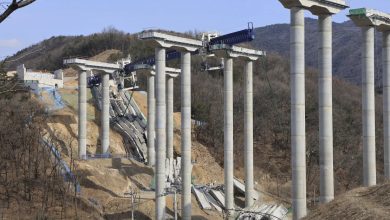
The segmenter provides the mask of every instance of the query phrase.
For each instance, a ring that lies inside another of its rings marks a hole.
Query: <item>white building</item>
[[[52,87],[63,88],[63,72],[61,69],[54,72],[54,74],[50,73],[36,72],[29,70],[25,68],[24,64],[17,66],[17,74],[19,79],[24,81],[24,84],[29,87],[33,89],[36,89],[44,87]]]

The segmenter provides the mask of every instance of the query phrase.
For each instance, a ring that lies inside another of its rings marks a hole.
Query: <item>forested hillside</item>
[[[254,63],[254,127],[256,179],[260,180],[266,177],[271,180],[280,181],[284,184],[289,184],[290,176],[290,107],[289,64],[286,54],[288,54],[288,25],[276,25],[257,29],[258,39],[253,45],[271,51],[268,56]],[[135,59],[153,54],[153,49],[144,42],[137,40],[135,36],[114,30],[107,30],[103,32],[87,36],[59,37],[54,37],[21,51],[8,60],[20,58],[17,62],[13,62],[7,67],[13,69],[17,64],[24,63],[30,68],[45,69],[51,70],[62,67],[62,58],[76,56],[89,57],[108,49],[117,49],[121,52],[111,57],[112,61],[130,54]],[[361,107],[361,91],[359,87],[339,79],[335,79],[333,83],[334,93],[333,103],[334,109],[334,149],[335,187],[338,194],[361,184],[362,180]],[[194,119],[205,122],[205,125],[195,129],[195,137],[207,146],[209,150],[219,162],[223,164],[223,77],[222,71],[210,72],[202,72],[200,66],[202,59],[198,57],[192,57],[192,114]],[[306,74],[306,112],[308,192],[310,196],[318,196],[319,178],[318,99],[317,71],[313,68],[308,67]],[[243,117],[244,113],[243,92],[243,61],[237,59],[234,64],[234,133],[235,163],[236,175],[242,175],[244,157],[243,152]],[[339,60],[346,63],[360,61],[358,47],[352,58],[344,54],[348,44],[357,45],[358,37],[357,30],[348,23],[335,25],[335,67],[337,68]],[[376,100],[377,138],[377,160],[379,174],[383,173],[382,120],[381,96],[378,95]],[[314,20],[308,19],[307,23],[308,47],[308,65],[315,66],[316,55],[315,44]],[[180,112],[180,80],[175,80],[175,110]],[[350,63],[350,73],[357,76],[357,64]],[[287,186],[280,196],[284,198],[289,197],[290,190]],[[138,75],[141,82],[141,89],[146,89],[144,82],[144,76]],[[348,27],[352,30],[346,35],[341,35]],[[217,59],[210,59],[210,65],[217,64]],[[265,190],[277,190],[273,184]],[[173,62],[168,65],[177,66],[179,62]],[[30,53],[40,48],[45,48],[38,52]],[[278,51],[281,55],[274,53],[272,51]]]
[[[333,23],[333,65],[334,75],[347,80],[356,84],[360,84],[361,78],[361,49],[362,41],[360,28],[354,25],[351,21],[348,21],[343,23]],[[251,44],[256,48],[262,48],[268,51],[276,52],[288,58],[289,56],[289,38],[290,24],[276,24],[263,27],[256,28],[256,38]],[[306,64],[317,69],[318,59],[318,21],[307,17],[305,20],[305,36]],[[375,64],[376,72],[376,82],[377,86],[381,86],[382,72],[382,34],[377,31],[376,36],[375,52],[376,58]]]

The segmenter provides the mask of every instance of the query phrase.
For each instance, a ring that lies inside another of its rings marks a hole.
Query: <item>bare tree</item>
[[[36,1],[37,0],[11,0],[13,1],[8,3],[6,2],[0,2],[0,6],[4,8],[6,10],[0,14],[0,23],[1,23],[16,10],[24,7]]]

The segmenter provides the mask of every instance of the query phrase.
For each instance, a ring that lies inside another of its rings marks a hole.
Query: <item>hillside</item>
[[[135,59],[139,58],[151,53],[153,50],[142,41],[139,41],[135,36],[112,28],[108,28],[99,33],[85,36],[58,36],[50,38],[26,48],[5,59],[5,67],[9,70],[15,70],[16,66],[23,63],[29,68],[35,69],[48,70],[52,71],[63,67],[63,59],[71,57],[92,57],[105,51],[111,49],[115,49],[120,52],[112,54],[106,59],[110,61],[115,61],[120,58],[125,57],[132,51],[132,58]]]
[[[108,60],[114,61],[121,57],[124,57],[131,52],[133,60],[153,53],[153,49],[147,46],[142,42],[136,39],[135,35],[130,34],[111,28],[107,28],[100,33],[84,36],[59,36],[48,39],[20,51],[13,56],[9,57],[6,62],[8,70],[13,70],[18,63],[24,63],[30,68],[53,70],[62,67],[62,58],[75,56],[80,57],[90,57],[109,49],[116,49],[122,52],[111,56]],[[351,21],[341,23],[334,23],[333,28],[333,55],[334,75],[356,84],[359,84],[361,80],[361,41],[362,43],[360,28],[355,26]],[[255,48],[277,53],[285,57],[289,57],[289,34],[290,28],[289,24],[275,24],[267,26],[255,28],[256,38],[251,44]],[[306,44],[306,64],[311,67],[317,68],[318,50],[318,23],[316,19],[306,18],[305,28]],[[382,57],[381,53],[382,37],[380,33],[376,33],[376,45],[375,49],[376,55],[376,84],[381,87],[382,71],[382,67],[381,63]],[[140,48],[146,48],[146,50],[140,50]]]
[[[258,34],[258,39],[268,35],[263,33],[270,30],[280,37],[280,43],[273,43],[273,39],[264,40],[264,45],[257,45],[271,51],[267,57],[254,63],[254,127],[255,179],[257,189],[282,201],[289,201],[290,197],[291,172],[290,165],[290,106],[289,63],[285,56],[281,56],[272,52],[272,47],[278,46],[282,55],[288,53],[288,38],[288,25],[276,25],[263,28],[264,32]],[[334,93],[333,103],[334,109],[334,156],[335,184],[336,196],[362,184],[362,152],[361,131],[362,124],[361,109],[361,91],[360,87],[340,79],[334,79],[333,83]],[[223,164],[223,76],[221,72],[212,72],[208,73],[200,71],[201,57],[192,57],[192,111],[193,119],[205,122],[205,126],[198,127],[194,132],[194,139],[205,146],[202,150],[207,151],[222,168]],[[97,33],[89,36],[65,37],[54,37],[34,46],[44,45],[56,42],[46,53],[35,53],[24,57],[26,63],[30,62],[32,68],[53,65],[57,68],[61,67],[60,60],[65,56],[94,56],[108,49],[116,49],[121,51],[114,57],[106,57],[109,61],[117,57],[126,56],[129,52],[134,57],[141,57],[153,53],[152,48],[141,41],[136,40],[134,36],[120,32]],[[318,105],[317,77],[318,73],[315,69],[308,67],[306,74],[306,90],[307,172],[307,184],[308,200],[310,207],[316,206],[319,192]],[[235,176],[242,178],[244,174],[243,169],[244,158],[243,153],[243,110],[243,61],[237,59],[234,64],[234,156]],[[379,94],[376,98],[377,163],[378,175],[378,183],[382,180],[383,167],[382,114],[382,98]],[[180,111],[180,80],[175,80],[175,111]],[[139,74],[138,78],[141,82],[141,89],[145,91],[145,76]],[[346,37],[340,31],[340,35],[335,34],[335,39],[352,39],[352,36]],[[19,52],[15,58],[31,51],[31,48]],[[314,26],[315,21],[308,18],[307,22]],[[56,62],[49,59],[45,61],[47,56],[55,57]],[[315,35],[312,31],[309,38],[315,41]],[[360,45],[351,41],[344,40],[352,45]],[[341,61],[349,61],[339,54]],[[340,24],[340,28],[345,28],[347,24]],[[311,48],[314,57],[315,49]],[[217,61],[211,59],[210,64]],[[169,65],[177,65],[176,61]],[[359,57],[359,51],[354,54]],[[356,64],[350,64],[356,69]],[[356,62],[361,60],[356,58]]]
[[[350,21],[342,23],[333,23],[333,61],[334,75],[360,85],[361,77],[361,49],[362,41],[360,29]],[[276,24],[263,27],[256,28],[256,38],[251,44],[256,48],[261,48],[270,51],[276,52],[286,57],[289,57],[289,38],[290,24]],[[306,56],[306,65],[317,68],[318,58],[318,23],[317,19],[305,18],[305,34],[306,40],[305,44]],[[376,81],[377,85],[381,85],[382,73],[382,57],[381,52],[382,38],[381,33],[377,32],[376,35],[376,45],[375,49],[376,57]]]
[[[330,203],[325,205],[321,205],[310,213],[305,219],[309,220],[324,220],[343,219],[366,220],[374,219],[381,220],[389,219],[390,213],[390,183],[385,184],[367,188],[358,188],[351,191],[340,196]]]

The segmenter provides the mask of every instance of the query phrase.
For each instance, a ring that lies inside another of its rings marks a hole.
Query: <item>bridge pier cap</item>
[[[257,50],[240,47],[236,46],[232,46],[224,44],[217,44],[211,46],[210,49],[217,57],[230,58],[242,58],[253,61],[256,61],[259,57],[266,56],[266,52]]]
[[[146,75],[150,76],[148,75],[154,76],[156,75],[155,71],[155,66],[151,66],[143,64],[139,64],[141,65],[136,65],[134,69],[136,71],[141,71],[142,74],[144,70],[146,74]],[[176,78],[181,73],[181,69],[174,68],[168,67],[165,68],[166,76],[168,76],[174,78]]]
[[[170,48],[180,51],[184,51],[193,52],[197,50],[203,46],[203,45],[202,41],[185,37],[178,36],[161,31],[151,30],[149,31],[144,31],[138,34],[138,38],[142,40],[146,40],[151,41],[151,42],[155,47]]]
[[[76,69],[80,71],[88,71],[92,70],[94,71],[103,72],[111,74],[118,70],[122,69],[121,68],[119,64],[106,63],[102,62],[93,61],[82,59],[77,58],[73,58],[71,59],[65,59],[63,62],[64,65],[67,65]]]
[[[284,7],[288,9],[290,9],[296,7],[303,8],[309,11],[313,14],[316,15],[335,14],[349,7],[344,0],[279,0]]]
[[[355,9],[350,10],[348,15],[347,16],[356,24],[354,25],[361,27],[374,26],[378,29],[376,30],[383,32],[390,31],[390,14],[379,11],[373,9],[363,8],[359,8]]]

